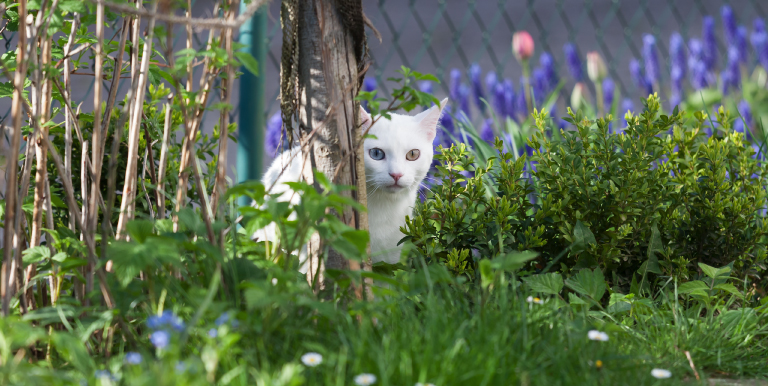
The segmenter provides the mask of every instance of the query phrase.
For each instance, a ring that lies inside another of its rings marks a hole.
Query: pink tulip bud
[[[519,31],[514,34],[512,44],[513,52],[518,61],[525,60],[529,59],[533,54],[534,50],[534,42],[530,34],[526,31]]]
[[[607,71],[606,66],[602,58],[598,52],[592,51],[587,54],[587,70],[589,79],[596,83],[600,82],[607,75]]]

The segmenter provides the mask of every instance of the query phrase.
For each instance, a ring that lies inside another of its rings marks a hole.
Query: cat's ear
[[[361,118],[361,131],[365,131],[366,130],[371,126],[372,122],[372,118],[369,113],[365,111],[365,110],[361,105],[359,109],[359,113]]]
[[[435,139],[437,127],[445,107],[448,102],[448,98],[446,98],[441,101],[439,106],[433,106],[429,109],[415,116],[414,118],[419,121],[419,126],[426,134],[430,141]]]

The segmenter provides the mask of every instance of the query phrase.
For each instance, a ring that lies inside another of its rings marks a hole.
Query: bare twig
[[[689,351],[686,351],[684,352],[689,362],[689,364],[694,373],[695,377],[697,381],[700,380],[700,377],[696,369],[690,353]]]
[[[130,18],[125,18],[123,23],[119,46],[114,63],[114,67],[110,91],[105,109],[102,130],[104,134],[101,146],[104,150],[106,143],[107,135],[111,118],[111,113],[115,102],[122,68],[123,60],[128,33],[128,27],[131,23]],[[104,154],[102,153],[102,163]]]
[[[253,16],[253,15],[262,5],[267,4],[269,0],[253,0],[239,16],[232,21],[215,18],[194,18],[157,14],[151,10],[147,10],[142,8],[135,8],[131,6],[109,2],[102,0],[88,0],[93,3],[98,4],[102,4],[111,10],[139,16],[154,17],[158,20],[175,24],[190,25],[196,28],[211,29],[235,29],[240,27]]]
[[[133,111],[130,118],[129,129],[129,145],[128,162],[121,206],[121,213],[118,221],[117,234],[118,240],[124,235],[125,227],[128,220],[132,219],[135,206],[135,198],[137,182],[137,172],[138,148],[140,132],[139,130],[141,122],[145,92],[152,46],[155,21],[155,17],[151,16],[150,17],[147,29],[148,33],[144,45],[144,50],[139,74],[138,83],[136,90],[137,94]],[[157,0],[152,3],[153,16],[157,8]]]
[[[219,201],[224,195],[226,188],[226,171],[227,161],[229,114],[228,108],[225,107],[221,109],[219,128],[220,133],[219,144],[219,151],[217,161],[217,168],[213,192],[211,201],[213,218],[216,217],[218,208],[222,205]],[[221,101],[228,107],[231,100],[230,94],[233,86],[234,75],[233,66],[229,63],[226,68],[226,73],[227,77],[221,86]],[[224,38],[224,48],[227,53],[232,53],[232,48],[233,30],[227,30],[223,32]],[[231,1],[229,9],[228,19],[234,19],[234,5]]]
[[[69,74],[71,62],[68,57],[73,53],[70,52],[79,23],[79,15],[75,13],[72,23],[71,31],[64,49],[64,57],[62,60],[64,64],[63,78],[64,77],[65,90],[61,90],[61,88],[55,80],[53,82],[59,90],[65,101],[66,106],[65,111],[65,157],[64,161],[65,175],[61,178],[71,178],[72,170],[72,147],[73,143],[72,132],[72,126],[75,124],[71,106],[72,105],[70,87],[71,83]],[[69,228],[74,231],[74,212],[69,211]]]
[[[12,291],[10,287],[11,268],[13,256],[13,249],[18,246],[14,245],[16,241],[16,231],[10,225],[15,223],[17,212],[17,168],[18,150],[21,138],[22,112],[23,97],[22,92],[26,75],[26,47],[27,43],[25,28],[19,28],[18,37],[17,67],[14,79],[14,87],[11,111],[13,131],[11,137],[11,144],[9,149],[7,173],[6,203],[4,235],[5,244],[4,249],[4,257],[0,280],[0,296],[2,296],[2,313],[3,317],[8,317]],[[26,20],[27,10],[26,0],[19,0],[17,11],[21,21]]]
[[[168,102],[165,107],[164,132],[161,147],[161,153],[159,163],[159,170],[156,188],[158,207],[158,217],[162,219],[165,218],[165,178],[168,150],[170,139],[170,128],[172,120],[172,108],[173,94],[169,94],[168,98]]]

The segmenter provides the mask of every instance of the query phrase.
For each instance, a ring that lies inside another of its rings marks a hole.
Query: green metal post
[[[263,163],[265,116],[264,82],[267,41],[267,7],[261,7],[248,22],[243,25],[240,30],[240,43],[245,45],[244,50],[252,55],[258,63],[258,76],[254,75],[245,69],[240,70],[244,74],[240,77],[239,114],[239,134],[236,172],[238,183],[249,180],[259,179],[262,173]],[[243,195],[238,204],[242,206],[249,205],[251,201]],[[241,13],[247,5],[241,1]]]

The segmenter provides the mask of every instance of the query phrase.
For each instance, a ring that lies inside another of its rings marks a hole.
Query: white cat
[[[437,126],[443,110],[449,101],[446,97],[440,104],[413,116],[391,114],[391,119],[380,118],[372,127],[372,117],[361,107],[360,112],[363,123],[360,129],[364,131],[370,127],[369,133],[377,138],[367,138],[364,143],[365,168],[367,183],[367,195],[370,239],[373,263],[382,261],[392,264],[399,263],[402,246],[397,245],[403,236],[399,227],[404,226],[406,215],[411,215],[420,185],[429,171],[433,157],[433,141],[437,132]],[[274,184],[271,193],[283,193],[279,198],[297,204],[301,198],[283,183],[298,181],[301,177],[302,155],[299,147],[294,147],[278,156],[263,177],[262,182],[268,188]],[[252,237],[273,242],[277,239],[274,223],[257,231]],[[301,261],[300,272],[307,273],[306,245],[301,251],[299,257]],[[289,219],[296,219],[293,213]]]

